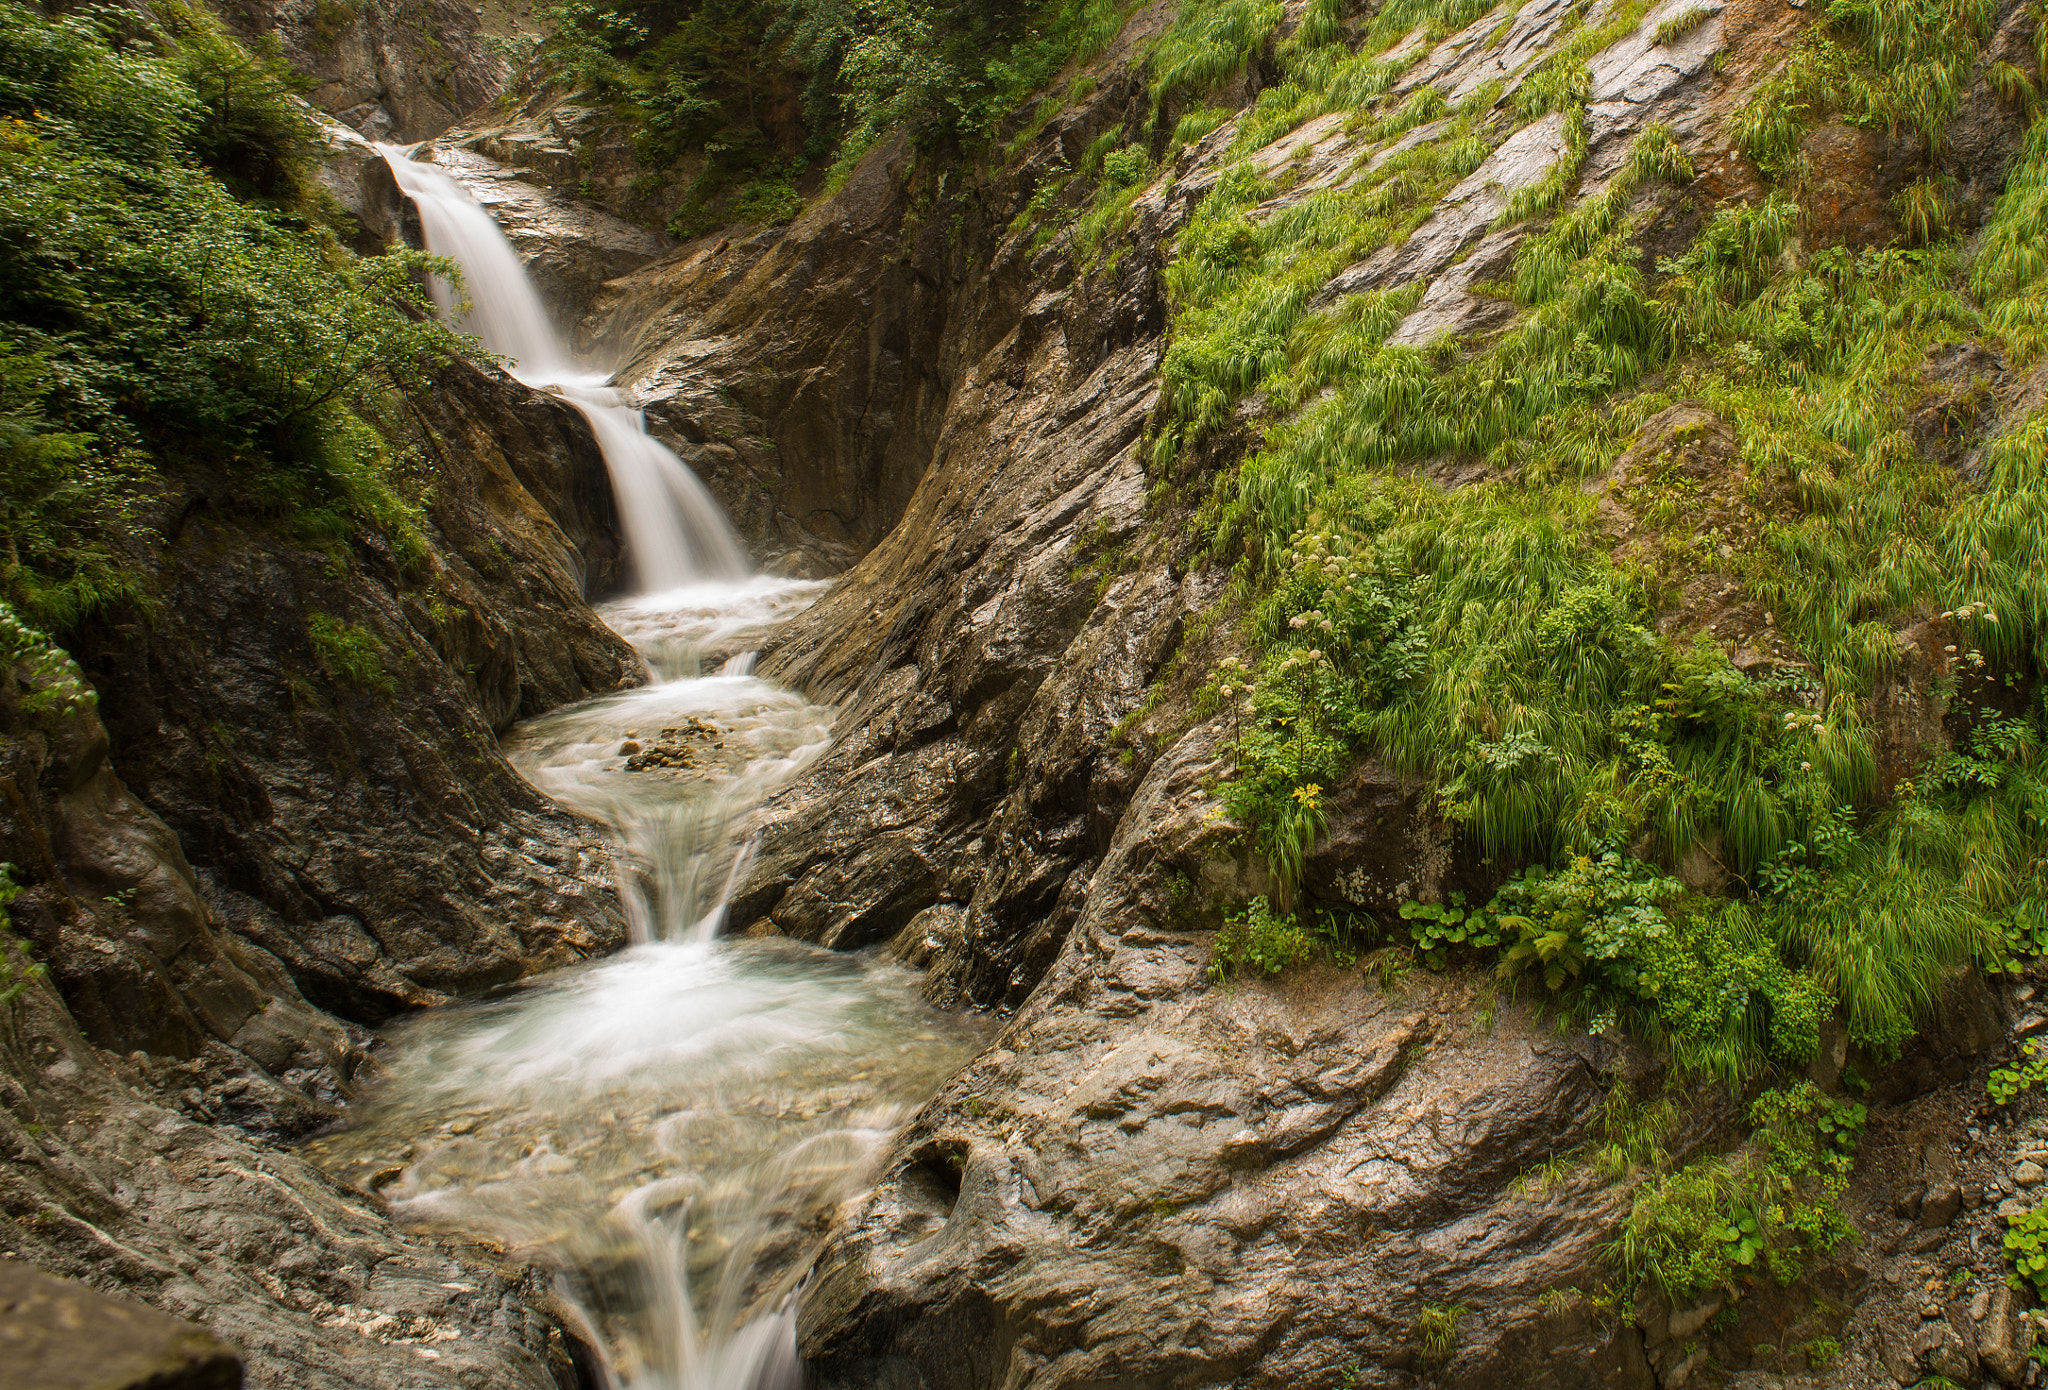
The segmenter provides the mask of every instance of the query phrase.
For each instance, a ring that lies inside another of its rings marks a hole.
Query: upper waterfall
[[[524,268],[496,221],[445,170],[412,160],[407,147],[378,146],[401,189],[417,208],[428,251],[451,259],[461,269],[464,294],[442,277],[433,277],[431,291],[453,325],[476,336],[487,350],[508,359],[508,370],[522,382],[560,396],[586,417],[601,449],[615,490],[635,572],[644,589],[662,591],[704,581],[740,578],[752,569],[719,503],[677,455],[646,433],[644,416],[625,393],[611,387],[607,374],[577,370]]]

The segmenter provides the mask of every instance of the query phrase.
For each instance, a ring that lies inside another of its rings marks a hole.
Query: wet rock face
[[[0,714],[20,733],[4,746],[13,795],[0,810],[0,835],[31,894],[15,915],[44,950],[81,1026],[102,1046],[188,1057],[210,1039],[255,1048],[280,1066],[326,1065],[346,1078],[340,1026],[307,1009],[306,1000],[360,1023],[613,948],[624,939],[601,836],[541,798],[498,756],[493,735],[519,717],[641,679],[639,658],[588,609],[579,592],[591,570],[606,573],[611,517],[594,444],[574,413],[502,377],[452,368],[422,412],[439,479],[427,552],[409,575],[380,538],[324,550],[215,509],[223,480],[188,472],[159,500],[156,622],[84,631],[72,644],[99,693],[98,709],[54,710],[40,693],[7,679]],[[588,559],[541,498],[590,541]]]
[[[1553,1290],[1594,1289],[1605,1276],[1598,1256],[1626,1197],[1580,1179],[1517,1185],[1517,1177],[1586,1138],[1608,1088],[1641,1080],[1644,1058],[1602,1040],[1558,1035],[1525,1011],[1419,972],[1383,985],[1357,971],[1210,986],[1208,924],[1171,891],[1173,877],[1197,873],[1227,837],[1201,787],[1216,770],[1216,730],[1202,728],[1165,754],[1130,801],[1058,962],[987,1053],[955,1078],[905,1135],[877,1190],[842,1220],[804,1303],[800,1345],[823,1385],[1078,1386],[1117,1382],[1272,1386],[1320,1383],[1342,1367],[1357,1385],[1487,1385],[1651,1387],[1639,1337]],[[1429,1304],[1457,1330],[1449,1352],[1421,1336]]]
[[[578,345],[622,364],[617,380],[646,404],[650,432],[674,449],[717,495],[756,558],[775,572],[821,576],[844,569],[889,532],[934,455],[935,440],[957,372],[945,339],[948,287],[961,250],[948,247],[944,217],[935,212],[907,237],[909,152],[901,143],[870,156],[842,190],[784,229],[742,229],[698,241],[609,285],[584,320]]]
[[[495,528],[449,550],[439,586],[401,586],[396,557],[370,549],[337,574],[330,558],[208,514],[200,497],[165,563],[172,586],[162,620],[144,631],[109,631],[74,647],[100,690],[116,766],[131,790],[173,828],[228,928],[282,960],[310,1000],[365,1023],[617,946],[625,929],[611,900],[607,857],[598,834],[545,802],[497,754],[492,723],[638,678],[637,662],[563,584],[550,595],[539,554],[520,566],[516,530]],[[357,675],[320,641],[321,628],[375,652],[378,673]],[[581,619],[554,633],[539,622],[547,614]],[[536,674],[525,644],[549,663]]]
[[[339,1188],[302,1161],[230,1125],[195,1123],[176,1090],[196,1091],[207,1075],[115,1059],[84,1042],[54,991],[39,983],[12,1004],[0,1038],[0,1206],[10,1218],[0,1230],[0,1261],[19,1260],[200,1324],[242,1354],[251,1384],[339,1390],[473,1383],[516,1390],[570,1390],[577,1382],[567,1344],[532,1281],[442,1251],[398,1232],[366,1196]],[[21,1363],[9,1355],[10,1385]]]
[[[312,80],[311,102],[370,139],[407,143],[439,135],[463,115],[496,100],[510,76],[503,61],[488,51],[477,9],[453,0],[403,0],[395,5],[364,0],[222,0],[214,7],[239,35],[271,41],[292,69]]]

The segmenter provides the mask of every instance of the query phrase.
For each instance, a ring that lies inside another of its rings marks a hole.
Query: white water
[[[476,336],[487,350],[508,359],[508,370],[522,382],[562,397],[586,418],[597,440],[611,477],[632,563],[643,590],[665,590],[708,579],[736,579],[750,572],[743,551],[715,498],[678,456],[646,433],[643,413],[602,374],[576,368],[519,260],[497,223],[447,172],[411,159],[406,147],[378,146],[397,182],[418,211],[429,252],[453,259],[462,269],[466,300],[443,278],[434,277],[429,288],[453,325]]]
[[[308,1156],[345,1179],[380,1191],[403,1221],[494,1244],[557,1272],[557,1288],[597,1347],[606,1383],[629,1390],[799,1390],[793,1303],[827,1212],[860,1190],[889,1137],[980,1041],[981,1025],[924,1006],[910,971],[777,938],[738,940],[717,935],[749,853],[753,811],[828,746],[833,713],[752,674],[753,650],[824,585],[743,575],[746,566],[714,501],[623,405],[591,403],[596,386],[573,376],[521,269],[489,218],[443,174],[386,154],[420,208],[431,247],[460,261],[475,301],[464,321],[529,381],[551,385],[584,412],[604,444],[641,572],[658,591],[608,606],[603,615],[647,657],[659,680],[536,719],[508,735],[504,752],[535,785],[614,830],[617,885],[637,943],[619,956],[532,982],[492,1002],[429,1011],[388,1030],[376,1055],[384,1072],[346,1130],[308,1145]],[[677,502],[652,538],[627,480],[658,475],[650,493]],[[627,766],[634,749],[677,749],[685,766]],[[678,499],[701,501],[707,525]]]
[[[710,941],[724,925],[726,902],[744,870],[750,847],[742,828],[753,807],[828,747],[834,711],[750,674],[751,652],[763,633],[826,586],[820,583],[759,578],[737,585],[701,585],[610,605],[603,612],[666,679],[597,699],[528,722],[507,736],[504,752],[530,781],[569,807],[609,825],[614,830],[616,880],[636,941]],[[663,729],[688,730],[665,744],[686,749],[694,768],[626,771],[629,744],[644,750],[664,745]],[[736,648],[743,654],[724,658],[714,673],[700,674],[701,667]],[[718,732],[706,735],[691,728],[692,719]]]

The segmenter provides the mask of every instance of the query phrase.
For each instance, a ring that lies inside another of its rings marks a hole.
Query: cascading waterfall
[[[612,480],[636,573],[646,591],[663,591],[710,579],[735,579],[751,568],[723,512],[702,481],[670,450],[646,433],[644,415],[600,374],[576,370],[519,259],[496,221],[444,170],[412,160],[406,147],[378,146],[401,189],[417,208],[429,252],[452,259],[462,270],[466,300],[444,279],[434,276],[431,291],[454,325],[476,336],[487,350],[508,359],[510,373],[527,385],[551,391],[576,408],[591,425]]]
[[[890,1135],[980,1040],[981,1026],[923,1005],[908,971],[778,939],[736,940],[717,936],[747,853],[737,829],[756,805],[827,747],[833,713],[754,675],[752,649],[824,586],[752,575],[717,504],[675,455],[645,435],[640,415],[593,377],[577,377],[509,245],[488,215],[445,173],[385,150],[400,185],[418,204],[430,249],[459,263],[471,298],[465,307],[441,285],[442,304],[528,383],[556,391],[585,414],[604,449],[646,595],[607,606],[605,618],[644,654],[660,679],[534,720],[507,736],[505,754],[535,785],[615,831],[617,883],[637,943],[618,957],[565,971],[487,1003],[432,1011],[389,1030],[379,1054],[385,1072],[346,1131],[309,1144],[308,1156],[347,1179],[382,1192],[402,1220],[493,1243],[558,1271],[557,1286],[596,1342],[606,1383],[631,1390],[798,1390],[793,1300],[821,1214],[856,1191]]]

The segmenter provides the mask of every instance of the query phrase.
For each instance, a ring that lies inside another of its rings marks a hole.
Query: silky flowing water
[[[778,938],[721,937],[727,898],[745,867],[755,808],[828,746],[833,712],[752,674],[752,650],[824,585],[745,575],[712,537],[731,530],[682,462],[643,434],[628,404],[596,401],[604,378],[574,375],[504,238],[453,204],[461,189],[436,170],[430,180],[389,152],[402,186],[420,201],[430,249],[461,261],[470,294],[468,325],[533,382],[572,383],[606,453],[630,528],[634,505],[613,455],[621,440],[660,498],[706,501],[716,528],[681,504],[644,514],[628,545],[660,590],[600,610],[647,658],[656,680],[530,721],[506,737],[505,754],[538,788],[612,829],[617,887],[636,943],[620,955],[525,983],[485,1002],[434,1010],[387,1030],[378,1053],[382,1071],[346,1130],[309,1144],[309,1155],[335,1173],[382,1194],[400,1221],[490,1243],[550,1269],[614,1385],[632,1390],[781,1390],[798,1385],[792,1304],[830,1208],[859,1192],[891,1134],[981,1040],[979,1024],[923,1005],[910,972],[872,957],[848,956]]]

